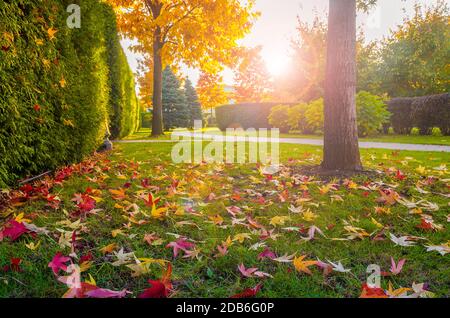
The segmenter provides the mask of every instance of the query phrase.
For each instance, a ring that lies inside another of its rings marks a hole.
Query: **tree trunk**
[[[356,102],[355,98],[356,92],[356,0],[330,0],[327,48],[327,61],[325,85],[324,126],[324,156],[322,164],[322,168],[329,170],[348,170],[357,171],[362,170],[358,142],[358,136],[356,114]]]
[[[163,123],[162,100],[162,60],[161,51],[163,45],[161,41],[161,31],[159,27],[155,31],[153,47],[153,108],[152,131],[152,136],[158,136],[164,134],[163,129]]]

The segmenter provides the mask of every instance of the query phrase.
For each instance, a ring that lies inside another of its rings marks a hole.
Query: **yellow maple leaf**
[[[304,220],[309,222],[312,221],[317,218],[317,214],[316,216],[310,209],[308,209],[301,214],[303,214],[303,218]]]
[[[59,82],[60,85],[63,89],[66,85],[66,79],[65,81],[64,76]]]
[[[85,280],[85,282],[91,285],[96,286],[96,282],[92,275],[89,273],[88,272],[89,280]]]
[[[100,249],[100,250],[103,254],[107,254],[112,252],[113,251],[117,248],[117,244],[116,243],[112,243],[108,245]]]
[[[234,236],[233,241],[239,241],[237,242],[242,243],[246,240],[244,239],[251,239],[250,235],[247,233],[239,233]]]
[[[42,62],[44,66],[44,67],[49,68],[50,66],[50,61],[47,59],[43,59]]]
[[[27,244],[24,245],[29,249],[33,251],[37,249],[40,246],[41,242],[42,241],[38,241],[38,243],[36,244],[33,242],[31,242]]]
[[[55,37],[55,35],[58,31],[55,29],[51,27],[51,28],[48,29],[47,32],[50,40],[53,40]]]
[[[416,172],[417,172],[422,175],[424,175],[426,172],[426,168],[421,166],[420,166],[416,168]]]
[[[383,225],[376,220],[376,219],[372,217],[371,219],[372,223],[378,227],[379,228],[383,228]]]
[[[224,220],[220,215],[215,215],[213,216],[208,216],[209,219],[216,225],[223,225],[221,224],[225,221]]]
[[[222,242],[223,245],[227,247],[230,247],[233,243],[233,241],[232,241],[230,236],[228,236],[226,240]]]
[[[80,272],[84,272],[86,271],[92,266],[93,262],[91,261],[85,261],[80,264]]]
[[[115,189],[110,189],[109,191],[112,195],[114,200],[122,200],[126,198],[126,194],[124,189],[114,190]]]
[[[304,261],[306,255],[298,257],[296,257],[294,258],[293,263],[294,266],[297,271],[306,273],[307,274],[312,275],[312,273],[309,268],[309,267],[317,264],[317,261],[314,261],[310,260]]]
[[[15,217],[15,221],[19,223],[25,222],[30,223],[31,221],[30,219],[26,219],[24,216],[24,213],[23,212],[19,214]]]
[[[72,120],[64,119],[63,122],[64,125],[70,127],[75,128],[75,125]]]
[[[413,291],[412,290],[411,288],[406,288],[402,287],[394,290],[391,282],[389,281],[388,287],[387,294],[392,297],[397,297],[404,294],[409,291]]]
[[[159,219],[163,219],[166,215],[167,209],[166,207],[156,208],[156,205],[154,204],[152,205],[151,216],[154,218]]]
[[[288,216],[276,216],[272,218],[270,222],[270,225],[276,226],[279,225],[283,225],[287,222],[286,221],[290,220],[290,217]]]
[[[113,238],[115,238],[117,235],[122,234],[123,234],[123,231],[120,229],[114,229],[116,230],[112,230],[111,233]]]

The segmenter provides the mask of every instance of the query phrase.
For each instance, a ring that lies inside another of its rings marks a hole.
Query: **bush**
[[[252,128],[258,129],[259,128],[269,128],[271,127],[268,121],[268,118],[273,107],[280,105],[280,103],[247,103],[243,104],[239,104],[220,106],[215,109],[216,115],[216,119],[218,126],[222,131],[229,127],[237,125],[245,129]],[[287,105],[293,105],[292,103]]]
[[[450,134],[450,94],[441,94],[439,95],[433,95],[413,98],[411,106],[411,116],[413,124],[420,129],[420,133],[424,135],[430,134],[433,128],[434,127],[438,127],[444,135]]]
[[[151,128],[152,126],[152,113],[148,112],[146,112],[141,114],[141,127],[144,128]]]
[[[308,130],[312,132],[313,133],[317,133],[319,134],[323,132],[324,120],[324,100],[321,98],[316,100],[309,103],[305,114],[306,120],[308,126]]]
[[[392,128],[394,127],[389,127],[387,131],[387,134],[390,135],[394,135],[395,133],[394,129]]]
[[[410,132],[410,135],[415,136],[419,136],[420,134],[420,129],[417,127],[413,127]]]
[[[268,119],[271,126],[279,129],[281,133],[287,133],[289,132],[289,128],[288,121],[289,117],[288,113],[290,108],[290,106],[286,105],[277,105],[271,109]]]
[[[437,137],[441,137],[443,135],[441,129],[438,127],[433,127],[431,134],[433,136]]]
[[[399,134],[408,134],[413,127],[418,127],[422,135],[431,134],[433,127],[438,127],[444,135],[450,135],[450,94],[441,94],[439,95],[434,95],[410,98],[395,98],[388,102],[388,110],[392,113],[391,124],[394,128],[395,132]]]
[[[361,91],[357,94],[356,99],[357,112],[358,132],[359,136],[363,137],[377,133],[382,131],[383,127],[385,123],[389,122],[390,114],[387,110],[386,104],[381,97],[374,95],[364,91]]]
[[[107,37],[105,33],[112,11],[107,18],[104,4],[97,0],[28,0],[26,1],[0,1],[0,8],[0,188],[26,175],[38,173],[45,169],[54,169],[60,165],[81,160],[84,156],[93,152],[103,141],[108,126],[108,103],[110,92]],[[80,3],[82,14],[82,29],[69,29],[66,24],[67,14],[66,7],[73,3]]]
[[[306,119],[306,113],[308,106],[308,104],[304,103],[302,103],[289,108],[288,113],[288,125],[290,129],[291,130],[295,130],[300,131],[304,133],[308,133],[308,125]]]
[[[391,124],[396,134],[409,134],[413,126],[413,122],[411,116],[412,104],[413,98],[394,98],[388,102],[388,110],[391,114]]]

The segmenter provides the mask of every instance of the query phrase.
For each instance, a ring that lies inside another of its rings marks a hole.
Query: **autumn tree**
[[[328,170],[343,170],[358,171],[362,170],[358,141],[358,131],[356,113],[356,82],[357,78],[356,55],[356,19],[357,1],[360,8],[366,10],[372,5],[376,3],[376,0],[330,0],[327,42],[327,57],[325,78],[324,119],[324,150],[322,168]]]
[[[308,102],[323,97],[324,89],[326,50],[327,24],[316,15],[311,25],[304,21],[298,16],[297,36],[292,41],[291,45],[292,53],[291,59],[293,64],[286,74],[277,79],[276,84],[276,94],[280,96],[287,96],[292,101],[299,101]]]
[[[231,52],[237,45],[237,40],[243,37],[248,33],[257,14],[253,12],[254,0],[249,0],[244,3],[238,0],[108,0],[117,8],[119,26],[125,36],[140,41],[133,48],[140,52],[151,52],[153,79],[153,115],[152,136],[163,134],[162,109],[162,73],[164,66],[183,63],[189,67],[200,68],[208,73],[217,73],[221,69],[223,64],[230,65],[233,59]]]
[[[401,25],[382,43],[380,72],[379,76],[382,90],[393,97],[420,96],[434,94],[445,93],[450,90],[449,72],[450,48],[449,5],[444,1],[439,1],[434,5],[424,7],[418,4],[415,5],[415,12],[413,16],[405,19]]]
[[[212,117],[212,109],[219,106],[224,105],[228,103],[229,97],[225,91],[225,87],[222,76],[218,74],[209,74],[204,72],[200,74],[200,76],[197,85],[197,90],[199,97],[200,102],[203,109],[210,109]]]
[[[261,55],[262,46],[258,46],[253,48],[249,48],[243,47],[238,50],[237,54],[239,59],[234,70],[235,92],[234,90],[233,98],[237,103],[248,102],[261,102],[270,98],[273,87],[271,76],[268,71],[265,63]]]

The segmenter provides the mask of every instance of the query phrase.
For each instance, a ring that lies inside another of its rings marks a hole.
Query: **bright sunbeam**
[[[288,61],[288,57],[284,55],[278,54],[280,55],[272,54],[268,54],[264,56],[264,58],[267,69],[271,75],[276,76],[282,75],[287,69]]]

